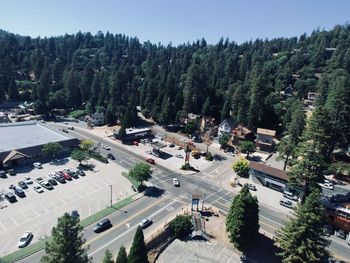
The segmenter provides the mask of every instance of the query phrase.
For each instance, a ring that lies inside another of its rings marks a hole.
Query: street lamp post
[[[109,185],[110,189],[110,207],[112,207],[112,185]]]

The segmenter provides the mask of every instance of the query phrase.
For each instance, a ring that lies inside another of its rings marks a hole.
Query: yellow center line
[[[135,218],[139,215],[146,211],[152,207],[165,200],[165,199],[169,199],[166,197],[164,197],[151,205],[145,208],[132,216],[125,220],[121,223],[115,226],[114,226],[106,231],[102,234],[101,234],[96,237],[91,239],[84,244],[84,248],[85,247],[89,245],[99,239],[105,236],[110,232],[115,229],[125,224],[129,221]]]

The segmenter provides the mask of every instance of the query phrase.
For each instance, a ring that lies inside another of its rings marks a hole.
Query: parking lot
[[[13,203],[9,203],[6,199],[0,202],[0,256],[10,253],[17,249],[17,244],[20,237],[25,231],[30,231],[35,235],[32,243],[50,234],[51,228],[55,225],[57,217],[61,216],[64,212],[79,211],[81,220],[109,206],[111,197],[111,187],[112,189],[112,202],[114,203],[129,196],[134,193],[131,187],[131,183],[124,177],[120,174],[126,170],[112,162],[107,165],[91,159],[87,161],[95,166],[93,171],[86,171],[86,175],[62,184],[58,183],[54,190],[49,191],[45,188],[43,193],[38,193],[33,190],[33,186],[39,185],[33,180],[38,177],[42,177],[45,181],[49,179],[48,174],[66,168],[75,169],[79,164],[75,161],[68,158],[55,163],[49,163],[43,164],[43,169],[36,169],[33,167],[26,167],[17,170],[17,175],[6,178],[0,178],[0,192],[4,193],[9,192],[14,192],[8,188],[12,184],[18,187],[18,182],[23,181],[25,176],[30,176],[34,183],[29,185],[29,189],[25,189],[26,197],[22,198],[17,197],[17,202]]]

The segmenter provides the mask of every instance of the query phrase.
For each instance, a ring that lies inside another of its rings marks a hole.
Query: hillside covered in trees
[[[136,105],[141,105],[143,112],[162,124],[172,123],[180,120],[190,112],[214,117],[219,121],[229,116],[230,112],[236,121],[253,129],[260,127],[277,129],[280,133],[287,130],[295,100],[305,98],[309,91],[318,91],[318,102],[333,112],[328,118],[342,123],[339,138],[336,143],[349,146],[350,106],[349,76],[350,68],[350,25],[346,24],[329,31],[314,31],[309,37],[305,34],[294,38],[282,38],[270,40],[257,40],[240,44],[222,39],[215,45],[208,45],[204,39],[178,46],[154,44],[148,42],[140,43],[138,39],[119,34],[103,33],[99,32],[95,35],[78,32],[77,34],[46,38],[32,38],[17,35],[3,31],[0,32],[0,100],[33,100],[36,113],[46,113],[55,108],[85,109],[89,112],[101,111],[106,113],[108,123],[124,118],[126,125],[132,125],[136,114]],[[279,93],[290,85],[294,88],[295,97],[282,104]]]

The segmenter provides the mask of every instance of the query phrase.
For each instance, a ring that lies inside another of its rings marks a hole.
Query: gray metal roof
[[[67,137],[47,127],[41,125],[35,122],[22,122],[16,123],[4,124],[0,125],[0,152],[9,151],[38,145],[42,145],[51,142],[57,142],[71,139],[71,137]]]

